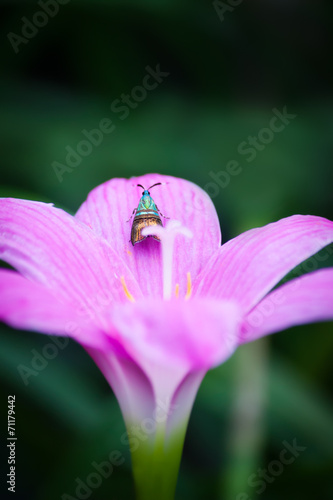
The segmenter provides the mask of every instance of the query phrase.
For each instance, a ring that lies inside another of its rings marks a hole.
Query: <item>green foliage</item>
[[[332,42],[332,2],[241,2],[220,20],[212,2],[71,0],[15,52],[6,34],[21,34],[24,15],[30,21],[40,8],[36,1],[0,2],[2,43],[0,49],[3,70],[0,85],[1,196],[12,196],[52,202],[74,213],[92,187],[112,177],[127,177],[153,171],[188,178],[209,191],[209,183],[215,182],[214,202],[219,214],[225,240],[246,229],[296,213],[311,213],[333,219],[332,198],[332,78],[330,70]],[[332,323],[297,328],[241,348],[226,364],[208,373],[200,390],[189,425],[176,498],[238,500],[300,498],[330,500],[333,496],[331,473],[333,464],[332,403]],[[19,364],[30,367],[33,349],[41,351],[50,338],[32,333],[15,331],[2,325],[0,335],[1,405],[6,406],[8,394],[16,394],[19,447],[18,498],[59,500],[64,493],[75,497],[76,478],[84,479],[95,470],[91,463],[105,461],[113,450],[119,450],[125,460],[89,497],[94,500],[134,499],[129,453],[120,440],[125,430],[117,401],[87,354],[72,342],[25,386],[17,368]],[[285,445],[295,439],[307,449],[258,495],[248,478],[278,458]],[[76,151],[80,142],[86,138],[82,130],[100,129],[102,120],[111,120],[114,127],[71,171],[64,171],[60,183],[53,162],[65,164],[68,146]],[[143,84],[148,67],[157,68],[170,74],[133,107],[123,119],[114,102]],[[266,138],[275,109],[285,108],[297,117],[252,154],[238,151],[252,136]],[[229,175],[227,167],[230,161],[237,161],[239,174]],[[5,462],[6,449],[0,448]]]

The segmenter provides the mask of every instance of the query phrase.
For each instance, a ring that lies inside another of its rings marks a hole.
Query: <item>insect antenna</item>
[[[145,189],[141,184],[137,184],[137,187],[141,187],[144,191]]]
[[[148,188],[148,191],[152,188],[159,185],[163,185],[162,184],[161,182],[157,183],[156,183]]]

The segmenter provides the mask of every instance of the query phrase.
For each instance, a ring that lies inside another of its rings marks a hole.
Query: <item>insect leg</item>
[[[156,207],[161,216],[162,216],[166,219],[171,219],[168,217],[164,216],[164,214],[162,214],[162,213],[157,206],[156,204]]]
[[[135,208],[134,208],[132,213],[130,217],[126,222],[129,222],[132,218],[137,209]]]

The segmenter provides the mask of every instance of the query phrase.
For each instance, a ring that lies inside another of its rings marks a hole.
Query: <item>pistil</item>
[[[172,220],[165,226],[167,227],[159,226],[147,227],[142,230],[142,235],[147,236],[152,234],[158,236],[160,239],[162,247],[162,261],[163,283],[163,298],[166,300],[170,300],[172,296],[172,276],[174,243],[176,236],[180,234],[191,239],[193,236],[192,232],[178,221]],[[188,284],[186,296],[191,294]]]

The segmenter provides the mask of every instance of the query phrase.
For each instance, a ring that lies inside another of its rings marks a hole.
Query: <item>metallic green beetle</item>
[[[163,184],[161,183],[157,183],[146,189],[141,185],[139,183],[137,186],[142,188],[143,190],[142,196],[139,202],[138,207],[134,209],[130,218],[128,221],[132,218],[134,214],[135,214],[131,230],[131,241],[133,246],[137,243],[142,241],[148,237],[141,234],[141,232],[144,227],[160,225],[163,226],[160,216],[161,214],[164,218],[168,218],[163,215],[158,208],[151,196],[149,190],[154,187]],[[151,235],[155,240],[160,241],[159,236]]]

